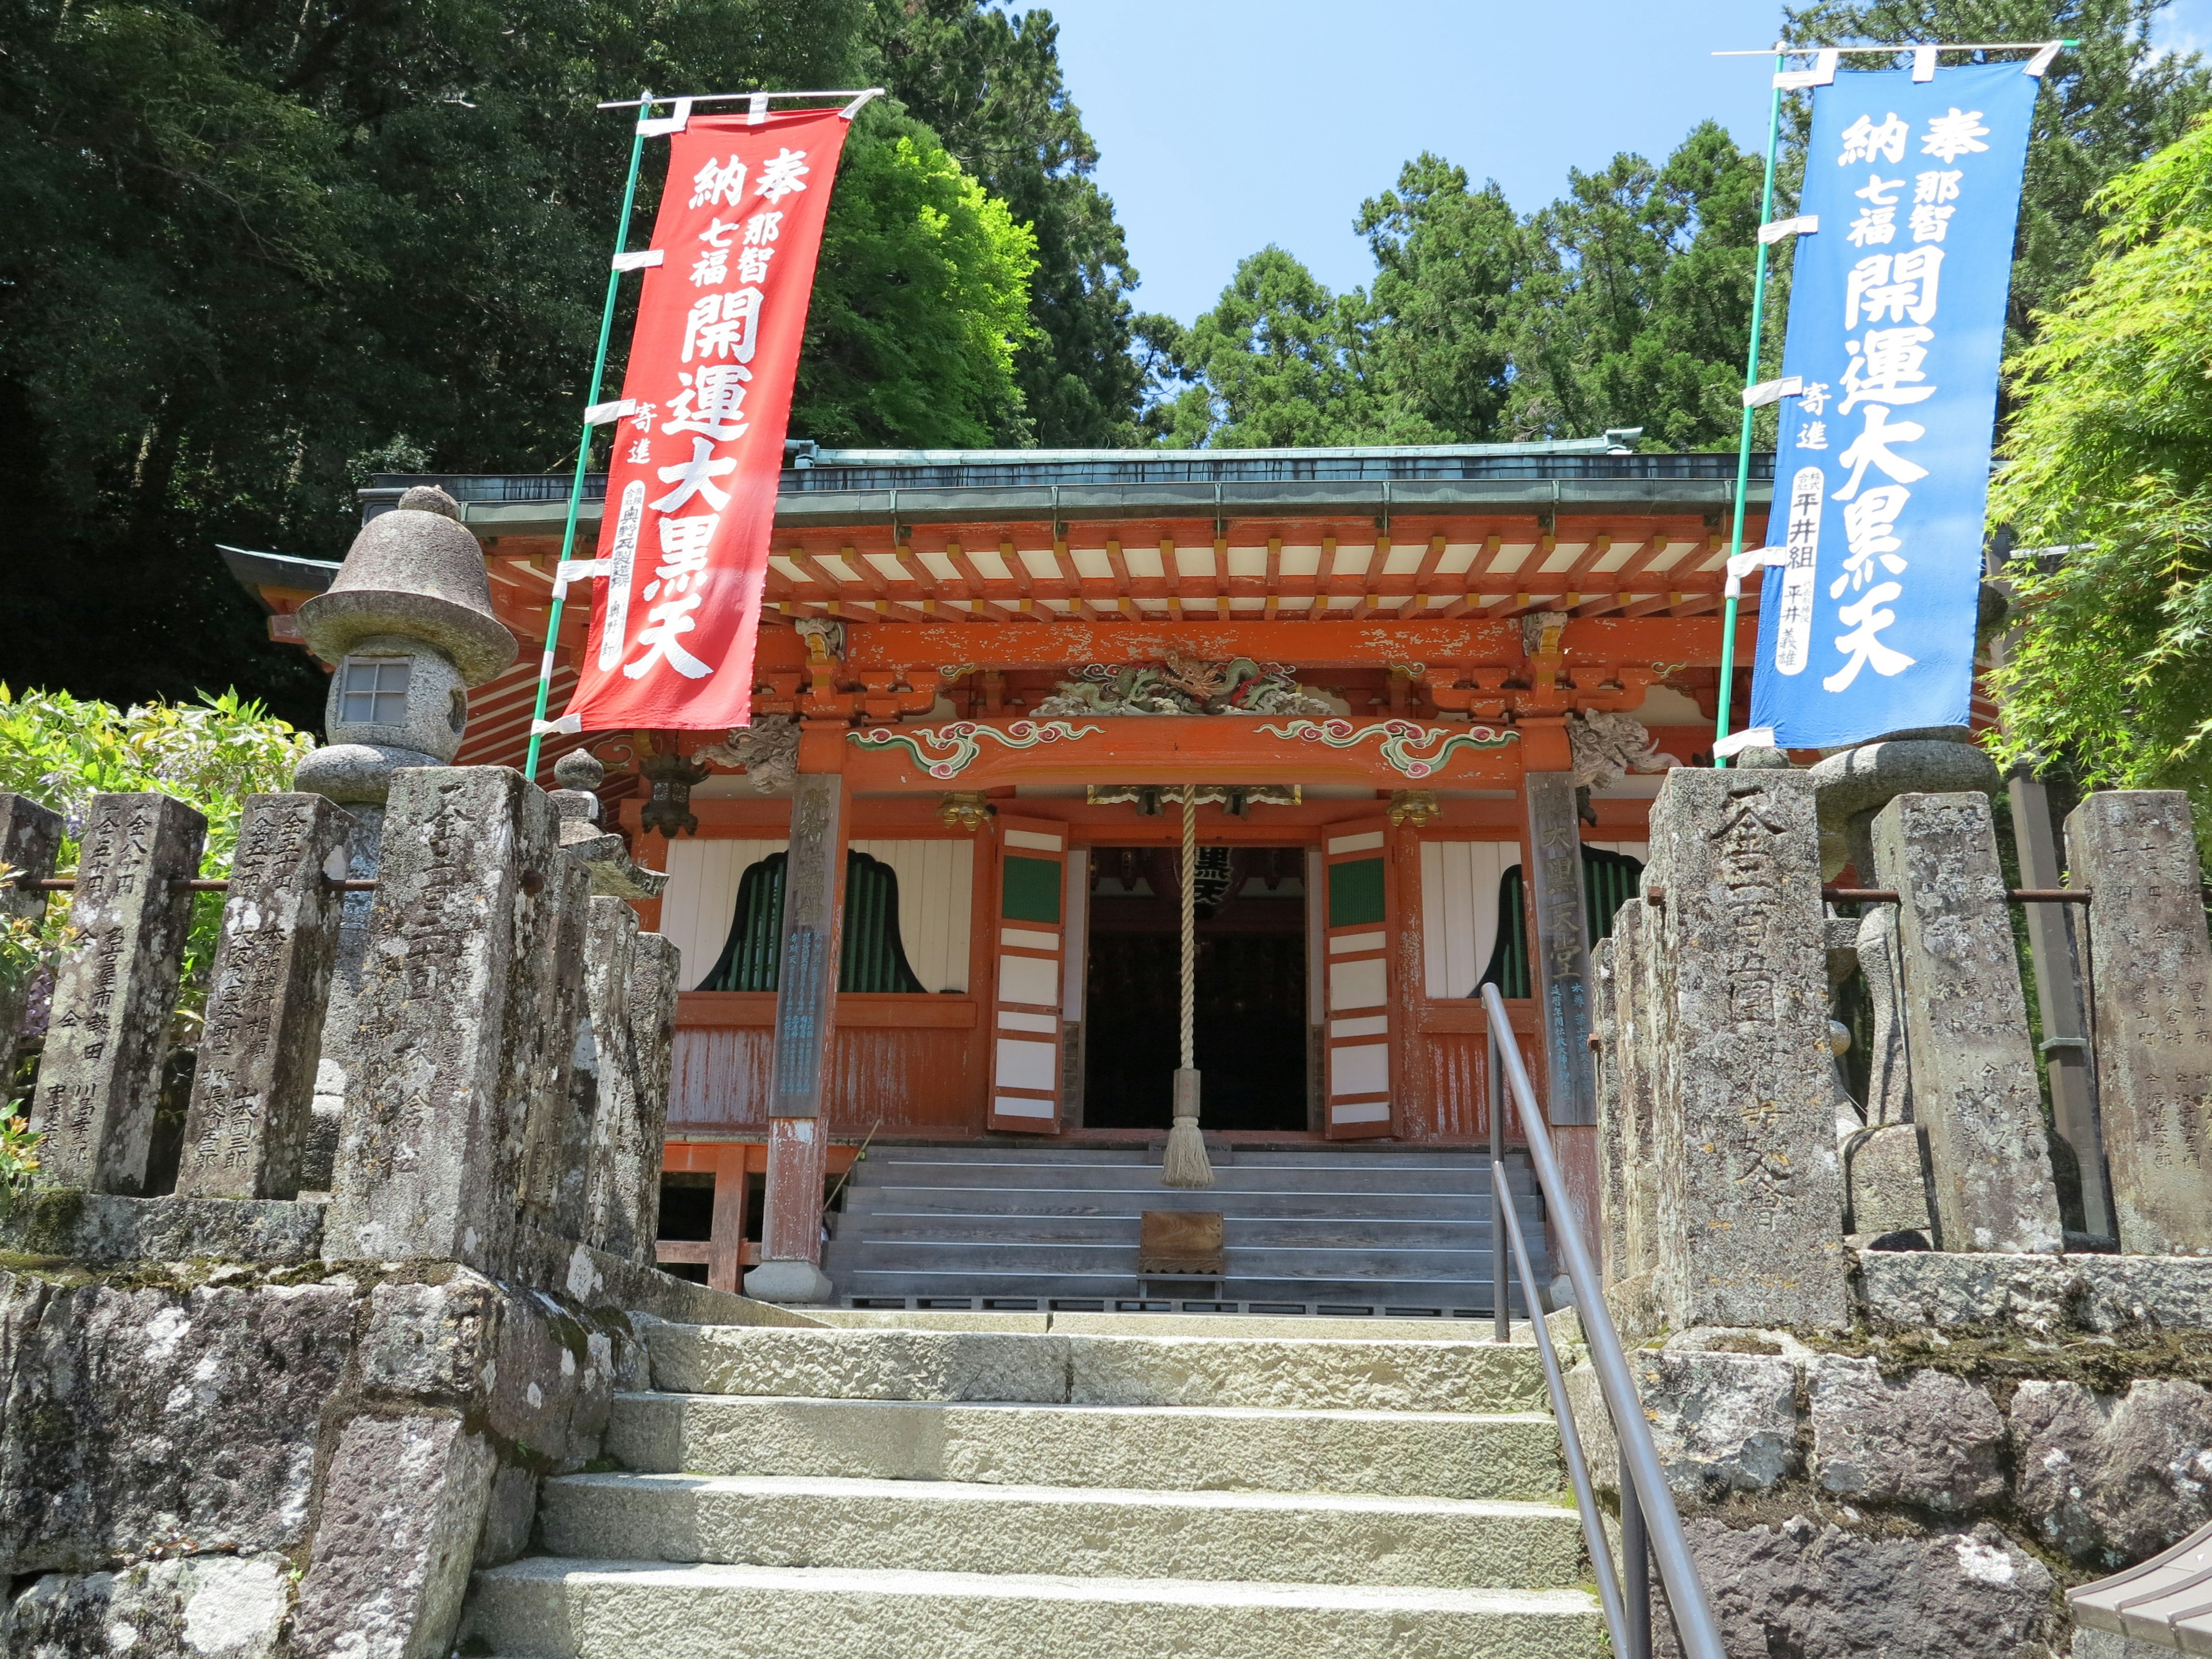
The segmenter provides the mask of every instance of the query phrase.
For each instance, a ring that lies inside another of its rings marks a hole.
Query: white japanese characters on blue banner
[[[1844,75],[1816,89],[1801,209],[1818,227],[1797,237],[1784,357],[1769,558],[1762,585],[1751,726],[1783,748],[1838,747],[1902,729],[1967,723],[1994,410],[2023,161],[2038,82],[2017,63],[1940,70],[1917,83],[1908,70]]]

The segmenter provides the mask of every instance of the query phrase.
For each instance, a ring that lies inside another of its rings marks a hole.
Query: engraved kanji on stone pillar
[[[1880,811],[1871,826],[1875,867],[1882,884],[1899,891],[1898,937],[1915,1121],[1928,1137],[1940,1248],[1951,1251],[2057,1252],[2062,1246],[2062,1228],[2027,1022],[2023,992],[1988,798],[1980,793],[1899,794]]]
[[[597,1247],[647,1266],[654,1261],[678,961],[672,940],[636,932],[635,911],[619,900],[602,897],[592,900],[592,931],[586,971],[596,1048],[598,1103],[594,1116],[585,1238]]]
[[[2099,1102],[2120,1246],[2129,1255],[2212,1255],[2212,940],[2209,942],[2189,798],[2179,791],[2092,793],[2066,819],[2066,836],[2072,878],[2093,894],[2088,910]]]
[[[61,815],[21,795],[0,793],[0,865],[15,872],[15,879],[0,890],[0,922],[43,921],[50,896],[18,884],[50,878],[65,825]],[[32,976],[27,973],[15,976],[0,976],[0,1079],[12,1079],[23,1022],[32,990]]]
[[[544,794],[507,768],[399,769],[392,780],[352,1052],[356,1055],[325,1233],[327,1255],[335,1259],[452,1259],[497,1272],[517,1226],[525,1125],[515,1117],[516,1096],[538,1085],[534,1077],[511,1083],[503,1068],[534,1049],[531,1032],[510,1030],[519,973],[538,963],[546,925],[527,916],[548,886],[546,870],[559,858],[556,817]]]
[[[746,1277],[747,1293],[773,1300],[809,1302],[826,1298],[831,1286],[820,1270],[822,1206],[828,1154],[826,1127],[821,1121],[835,1023],[846,846],[846,785],[842,773],[801,772],[793,789],[770,1087],[769,1164],[762,1265]]]
[[[206,832],[206,819],[182,802],[158,793],[96,795],[84,824],[70,924],[76,933],[57,971],[48,1030],[35,1090],[33,1126],[46,1135],[40,1152],[43,1178],[58,1185],[108,1193],[139,1194],[146,1185],[158,1098],[193,899],[186,883],[196,876]]]
[[[1652,988],[1651,937],[1657,932],[1656,917],[1640,900],[1630,900],[1616,914],[1613,934],[1593,951],[1593,995],[1597,1020],[1602,1184],[1607,1205],[1604,1273],[1608,1286],[1637,1278],[1654,1267],[1653,1218],[1657,1172],[1651,1106],[1657,1081],[1654,1035],[1658,1016]]]
[[[532,1224],[565,1238],[582,1238],[595,1090],[576,1086],[575,1070],[588,1026],[584,983],[590,878],[584,864],[563,852],[556,852],[560,821],[556,805],[535,792],[554,814],[554,841],[523,873],[526,902],[516,915],[517,953],[512,974],[501,1075],[507,1093],[501,1115],[521,1135],[524,1149],[522,1204]]]
[[[343,900],[333,882],[346,872],[352,820],[346,811],[317,793],[251,795],[245,800],[202,1030],[176,1190],[182,1196],[289,1199],[298,1193]]]
[[[1571,772],[1529,772],[1523,778],[1528,823],[1527,884],[1534,933],[1532,988],[1540,1006],[1547,1055],[1547,1121],[1553,1125],[1593,1125],[1598,1121],[1588,1040],[1591,1031],[1589,983],[1590,972],[1581,842],[1573,776]]]
[[[1654,1221],[1658,1287],[1672,1324],[1837,1327],[1845,1322],[1840,1170],[1836,1152],[1819,841],[1814,783],[1804,771],[1675,769],[1668,773],[1652,811],[1646,892],[1656,896],[1640,922],[1638,954],[1664,953],[1657,970],[1638,977],[1656,1006],[1636,1015],[1641,1048],[1664,1059],[1656,1078],[1654,1151],[1659,1173]]]

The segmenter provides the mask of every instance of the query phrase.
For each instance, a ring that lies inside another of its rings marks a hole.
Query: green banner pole
[[[572,558],[593,431],[588,412],[599,404],[619,288],[619,258],[625,251],[641,161],[645,120],[656,99],[641,92],[614,252],[616,258],[610,264],[602,318],[566,514],[560,559],[564,567]],[[564,605],[566,582],[556,569],[526,763],[525,775],[536,781],[546,719],[556,646]]]
[[[1740,602],[1739,583],[1730,579],[1726,583],[1715,743],[1729,734],[1737,623]],[[1742,552],[1755,410],[1747,400],[1741,417],[1729,557],[1732,561]],[[1760,239],[1756,247],[1754,289],[1745,380],[1746,395],[1758,381],[1770,244]],[[1782,94],[1779,79],[1785,64],[1784,46],[1778,41],[1773,62],[1777,82],[1772,90],[1764,184],[1759,222],[1762,228],[1771,220]],[[1715,755],[1715,768],[1726,768],[1727,758]]]

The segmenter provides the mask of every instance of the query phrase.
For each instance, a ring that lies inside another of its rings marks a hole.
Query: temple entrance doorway
[[[1196,864],[1195,1061],[1202,1075],[1201,1121],[1207,1130],[1302,1133],[1309,1129],[1308,913],[1304,847],[1200,847]],[[1106,847],[1091,849],[1084,1036],[1083,1126],[1090,1129],[1168,1129],[1173,1077],[1179,1058],[1181,853],[1176,848]]]

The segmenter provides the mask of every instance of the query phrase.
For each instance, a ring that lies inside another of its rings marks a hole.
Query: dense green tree
[[[894,442],[921,447],[988,447],[1022,427],[1022,397],[1015,378],[1017,349],[1030,337],[1028,281],[1036,262],[1034,234],[935,143],[927,128],[909,119],[899,137],[858,146],[841,172],[839,211],[827,226],[797,390],[805,435],[832,444]]]
[[[383,461],[453,471],[562,468],[574,444],[625,157],[625,112],[594,113],[595,101],[654,88],[852,86],[871,65],[868,0],[449,0],[276,8],[261,0],[0,0],[0,209],[13,233],[0,247],[0,480],[10,503],[0,550],[10,567],[0,674],[122,702],[239,684],[302,725],[319,720],[321,678],[299,653],[273,650],[213,553],[216,541],[336,557],[357,522],[350,490]],[[879,106],[856,123],[836,196],[794,428],[865,442],[967,441],[1016,428],[1020,402],[1008,359],[1008,293],[1028,255],[1010,217],[983,204],[922,126]],[[650,157],[636,240],[650,222],[659,165]]]
[[[1514,296],[1527,274],[1528,257],[1525,229],[1494,180],[1472,191],[1466,171],[1425,152],[1402,168],[1396,188],[1362,204],[1354,228],[1368,239],[1378,268],[1372,290],[1373,368],[1378,390],[1451,441],[1481,441],[1496,436],[1512,384],[1511,327]]]
[[[1164,342],[1182,386],[1153,417],[1162,441],[1170,447],[1261,447],[1437,441],[1437,428],[1401,410],[1373,386],[1369,344],[1370,313],[1364,293],[1336,296],[1292,256],[1272,245],[1243,261],[1214,309]]]
[[[1137,283],[1112,205],[1092,178],[1097,150],[1064,85],[1057,54],[1057,26],[1045,10],[1013,15],[985,0],[874,0],[870,31],[886,85],[1036,237],[1038,265],[1030,284],[1030,313],[1034,327],[1021,342],[1015,362],[1026,428],[1006,427],[998,434],[1004,442],[1027,440],[1049,447],[1109,447],[1132,443],[1142,368],[1132,356],[1132,312],[1127,293]]]
[[[1687,449],[1735,443],[1762,167],[1711,121],[1697,127],[1662,167],[1626,153],[1597,174],[1570,173],[1570,195],[1522,221],[1493,183],[1473,191],[1464,171],[1429,154],[1406,166],[1395,190],[1364,203],[1355,224],[1370,239],[1379,268],[1373,290],[1333,295],[1288,253],[1272,248],[1245,261],[1217,306],[1164,354],[1191,384],[1172,386],[1148,420],[1162,441],[1179,444],[1437,442],[1595,434],[1611,427],[1641,425],[1654,443]]]
[[[2064,548],[2063,555],[2015,561],[2023,625],[1996,684],[2006,710],[2002,741],[2012,756],[2065,756],[2089,787],[2186,787],[2196,797],[2200,823],[2212,829],[2212,118],[2182,140],[2108,185],[2095,204],[2112,216],[2088,280],[2062,307],[2038,317],[2039,334],[2013,369],[2018,404],[1991,505],[2029,546]]]
[[[1512,351],[1515,371],[1506,420],[1515,435],[1567,437],[1594,434],[1612,427],[1641,425],[1654,445],[1686,450],[1732,446],[1736,441],[1764,158],[1738,149],[1724,129],[1711,120],[1697,126],[1662,167],[1624,153],[1596,173],[1571,171],[1569,194],[1532,216],[1526,232],[1532,268],[1514,307]]]

